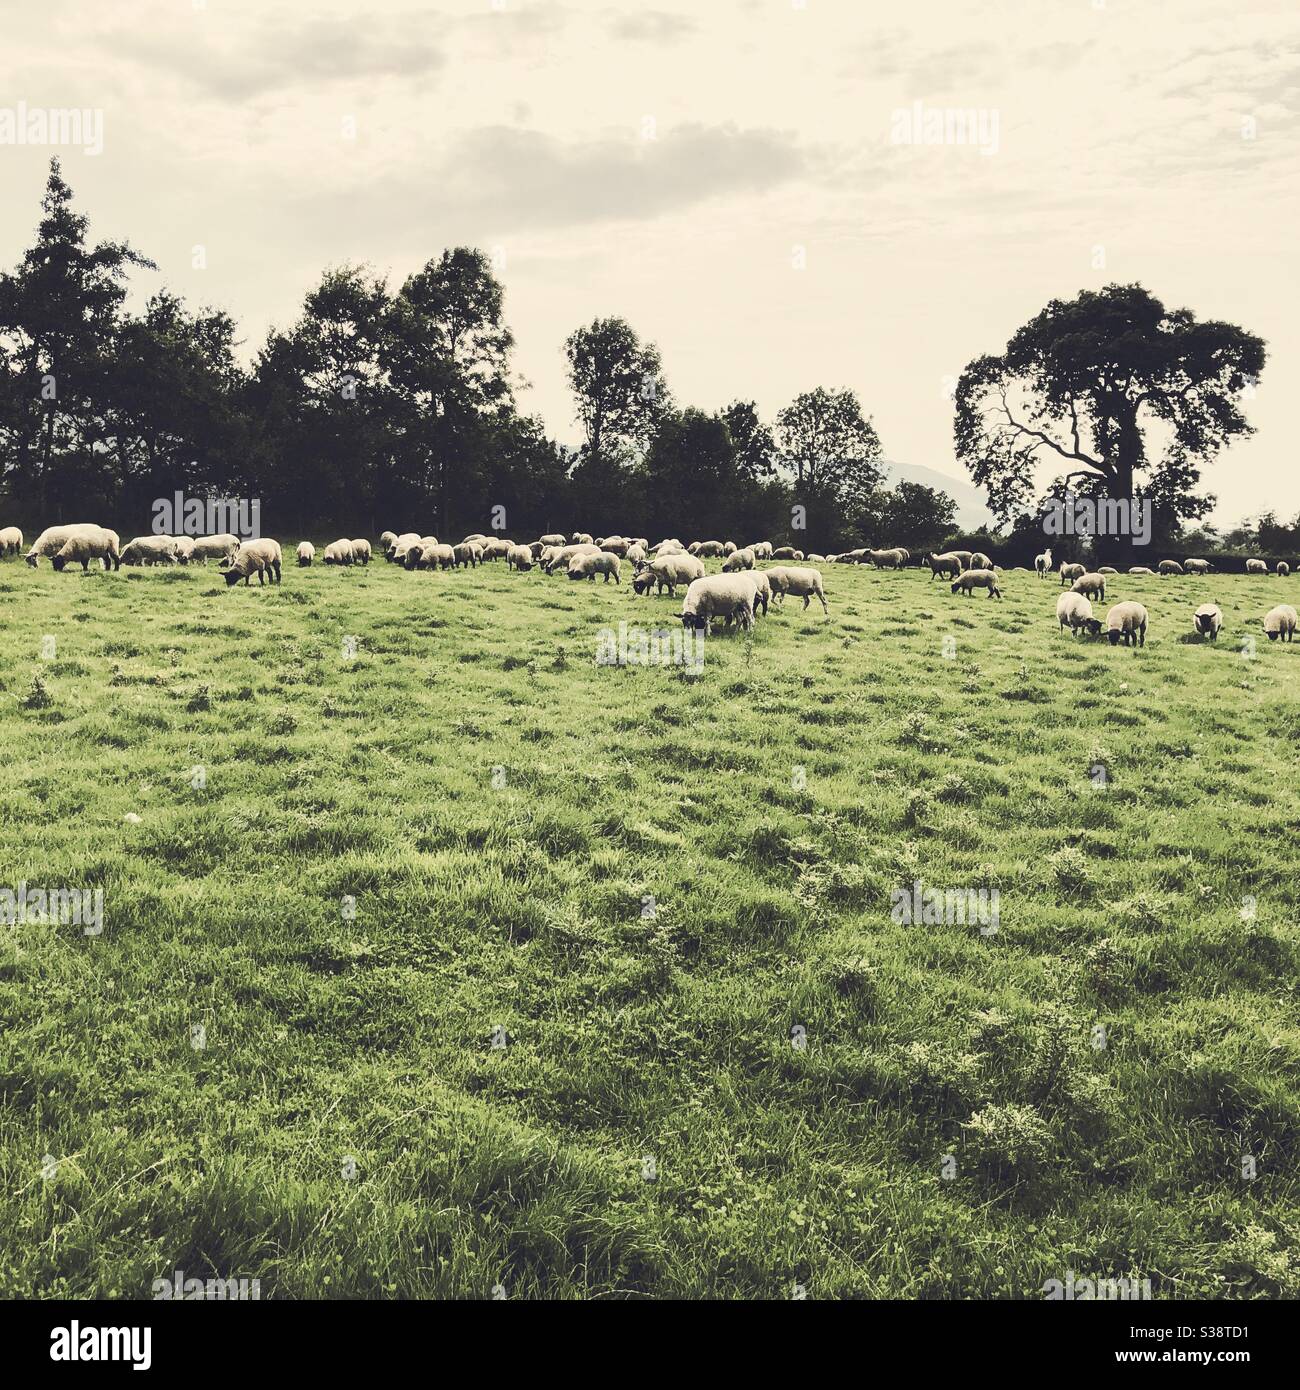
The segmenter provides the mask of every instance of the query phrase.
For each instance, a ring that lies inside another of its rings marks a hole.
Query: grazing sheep
[[[39,560],[42,556],[54,556],[60,551],[69,539],[80,534],[96,534],[106,529],[92,523],[83,523],[64,526],[50,527],[41,532],[25,556],[26,563],[33,568],[37,567]]]
[[[575,555],[586,554],[598,554],[602,552],[593,544],[580,543],[559,548],[552,551],[543,553],[542,566],[546,573],[552,574],[559,569],[567,569],[569,562]]]
[[[680,541],[674,538],[663,540],[655,546],[650,548],[657,556],[662,556],[677,553],[689,553]]]
[[[270,573],[274,584],[281,584],[282,553],[279,543],[266,538],[244,542],[240,545],[225,573],[225,577],[228,588],[234,586],[242,576],[246,587],[254,573],[259,577],[259,587],[264,586],[266,573]]]
[[[1059,571],[1062,587],[1080,577],[1086,572],[1085,568],[1082,564],[1062,562]]]
[[[194,538],[186,536],[176,536],[172,538],[175,543],[178,562],[183,565],[188,565],[192,557],[195,544]]]
[[[745,570],[752,570],[755,566],[755,558],[753,552],[748,549],[738,549],[729,554],[724,561],[721,569],[725,572],[733,572]]]
[[[763,616],[766,616],[772,599],[772,587],[766,571],[754,569],[738,572],[742,577],[752,582],[754,589],[753,610],[757,614],[760,604]]]
[[[895,548],[881,550],[869,549],[867,553],[870,561],[876,568],[900,568],[903,563],[903,556],[901,551]]]
[[[1052,570],[1053,564],[1052,552],[1050,547],[1043,552],[1035,556],[1034,564],[1038,579],[1042,579]]]
[[[472,533],[462,538],[461,544],[473,543],[477,543],[481,545],[487,542],[490,538],[482,533]]]
[[[455,565],[458,569],[463,566],[476,567],[481,563],[482,552],[478,544],[473,542],[463,542],[453,547]]]
[[[801,551],[789,546],[783,546],[774,549],[771,558],[779,560],[794,560],[803,558]]]
[[[974,552],[971,557],[970,568],[990,570],[994,568],[993,562],[991,561],[990,557],[982,552]]]
[[[433,551],[439,545],[435,536],[420,537],[419,539],[406,547],[402,562],[403,568],[408,571],[433,567],[434,563]]]
[[[1099,572],[1086,573],[1076,580],[1071,587],[1071,592],[1105,600],[1105,575]]]
[[[1114,646],[1122,640],[1125,646],[1139,645],[1144,647],[1148,621],[1147,611],[1142,604],[1132,601],[1124,601],[1112,607],[1107,616],[1107,633],[1110,644]]]
[[[0,529],[0,557],[18,553],[22,549],[23,541],[23,532],[18,528],[13,526]]]
[[[638,541],[630,545],[624,558],[635,566],[645,565],[649,557],[646,547]]]
[[[803,609],[807,611],[812,597],[818,597],[826,615],[828,611],[821,572],[814,569],[777,566],[766,571],[773,595],[780,595],[783,603],[785,593],[804,597]]]
[[[997,576],[991,569],[968,569],[951,584],[951,591],[954,595],[959,592],[970,598],[975,588],[987,589],[987,597],[1001,599],[1003,595],[997,584]]]
[[[698,558],[685,553],[671,553],[657,555],[633,580],[634,593],[646,594],[652,586],[657,586],[657,592],[661,594],[666,589],[670,595],[675,598],[677,584],[688,584],[705,575],[704,565]]]
[[[735,542],[729,540],[724,543],[724,556],[729,556],[734,553],[739,548]]]
[[[575,532],[571,538],[570,544],[575,545],[593,545],[593,537],[590,533]]]
[[[456,559],[454,549],[449,543],[436,543],[422,548],[422,565],[426,568],[435,568],[442,570],[454,568],[456,564]]]
[[[1296,609],[1289,605],[1279,605],[1270,610],[1264,619],[1264,631],[1270,641],[1281,639],[1287,642],[1293,642],[1298,620]]]
[[[161,564],[176,565],[178,561],[176,541],[171,536],[150,535],[133,538],[121,551],[121,563],[131,565],[152,565]]]
[[[773,548],[770,542],[765,541],[750,544],[747,548],[754,553],[756,561],[763,560],[770,560],[772,558],[772,552]]]
[[[567,539],[563,534],[557,533],[548,533],[539,537],[539,544],[544,547],[549,546],[561,547],[567,543]]]
[[[1154,573],[1149,567],[1139,566],[1129,567],[1128,575],[1149,576]]]
[[[379,548],[387,557],[387,553],[398,538],[396,533],[386,530],[381,533],[379,540]]]
[[[1160,575],[1171,575],[1184,573],[1184,568],[1178,561],[1167,559],[1159,562],[1157,568]]]
[[[211,557],[223,562],[231,560],[240,547],[239,537],[229,533],[221,533],[199,538],[195,541],[191,556],[191,560],[202,560],[205,566]]]
[[[1266,562],[1260,559],[1251,558],[1246,561],[1245,570],[1247,574],[1267,574],[1267,566]]]
[[[490,538],[482,543],[482,554],[481,558],[483,562],[492,561],[506,557],[514,546],[514,542],[506,539]]]
[[[1114,574],[1118,574],[1119,572],[1115,566],[1101,566],[1096,572],[1103,575]]]
[[[951,552],[947,552],[938,555],[932,554],[927,554],[926,561],[931,571],[931,579],[937,576],[950,577],[955,577],[961,574],[963,567],[959,556]]]
[[[1099,634],[1102,626],[1100,620],[1095,619],[1090,601],[1082,594],[1072,590],[1059,596],[1056,607],[1056,615],[1062,630],[1068,625],[1074,638],[1081,629],[1092,635]]]
[[[1289,575],[1290,571],[1290,567],[1288,563],[1284,561],[1279,561],[1276,566],[1276,574],[1280,577],[1285,577]]]
[[[303,541],[297,548],[298,567],[308,567],[312,565],[315,555],[315,547],[311,542]]]
[[[413,532],[407,532],[396,537],[385,554],[385,559],[392,563],[404,563],[407,553],[411,546],[418,544],[422,539],[419,533]]]
[[[729,574],[717,574],[696,579],[688,586],[681,615],[683,627],[701,629],[708,635],[713,618],[736,619],[744,630],[752,630],[755,589],[748,576]]]
[[[354,563],[368,565],[372,557],[372,550],[370,542],[366,539],[353,539],[351,543]]]
[[[52,558],[53,569],[60,572],[70,563],[81,563],[84,572],[88,571],[91,560],[100,560],[105,570],[120,568],[121,560],[117,547],[115,533],[97,527],[94,531],[86,532],[70,537]]]
[[[593,583],[597,574],[603,574],[605,584],[612,576],[617,584],[621,584],[620,570],[621,564],[620,558],[617,554],[607,551],[598,550],[594,553],[586,553],[573,556],[568,563],[567,573],[570,580],[590,579]]]
[[[911,554],[909,549],[902,547],[895,547],[902,558],[902,563],[904,567],[910,565]]]
[[[1209,562],[1203,559],[1197,558],[1188,558],[1183,563],[1184,572],[1191,574],[1204,574],[1209,572],[1211,567]]]
[[[714,540],[695,542],[688,547],[688,552],[700,558],[714,558],[721,557],[725,551],[724,543]]]
[[[352,542],[344,538],[335,541],[327,546],[322,555],[323,563],[328,566],[351,566],[354,562]]]
[[[1194,629],[1203,636],[1207,636],[1212,640],[1216,640],[1222,626],[1223,616],[1219,607],[1213,603],[1206,603],[1197,608],[1194,615]]]
[[[533,566],[534,557],[530,546],[517,545],[512,547],[506,557],[506,567],[520,572],[530,571]]]
[[[625,538],[614,536],[605,538],[597,543],[601,550],[625,558],[631,547],[631,542]]]

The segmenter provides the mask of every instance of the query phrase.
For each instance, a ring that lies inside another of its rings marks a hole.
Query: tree
[[[571,334],[564,345],[570,383],[584,435],[584,460],[610,465],[624,463],[629,452],[646,448],[661,417],[671,408],[671,400],[664,380],[659,352],[653,344],[642,343],[627,321],[614,317],[596,320]]]
[[[721,413],[730,433],[735,451],[738,471],[749,482],[768,480],[776,476],[777,446],[771,429],[763,423],[753,402],[734,401]]]
[[[1252,433],[1240,407],[1241,393],[1263,372],[1265,343],[1236,326],[1218,321],[1198,322],[1188,309],[1170,310],[1138,284],[1084,292],[1072,301],[1055,300],[1013,336],[1002,356],[982,356],[969,364],[958,382],[954,441],[975,482],[987,490],[990,508],[1004,522],[1026,508],[1031,500],[1036,464],[1054,456],[1072,465],[1062,482],[1079,492],[1131,501],[1145,495],[1158,505],[1163,529],[1176,528],[1183,518],[1201,516],[1210,504],[1192,495],[1199,480],[1198,462],[1212,460],[1232,439]]]
[[[776,439],[779,460],[793,479],[795,500],[809,508],[811,524],[809,539],[822,545],[847,532],[884,475],[875,462],[882,456],[881,443],[869,419],[863,416],[858,398],[850,389],[832,393],[821,387],[802,394],[776,415]]]
[[[902,544],[919,549],[932,549],[957,528],[957,503],[948,493],[901,479],[891,491],[883,493],[877,544]]]

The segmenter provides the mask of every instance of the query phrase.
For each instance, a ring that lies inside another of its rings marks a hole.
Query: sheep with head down
[[[121,560],[117,546],[115,534],[102,527],[93,531],[80,533],[69,538],[52,558],[53,569],[61,572],[69,563],[80,563],[84,572],[88,571],[91,560],[101,561],[104,570],[120,568]]]
[[[159,564],[174,565],[178,563],[178,553],[176,541],[172,536],[150,534],[133,538],[121,551],[121,563],[128,565],[146,565],[150,566]]]
[[[351,544],[354,564],[368,565],[372,557],[372,548],[368,539],[351,539]]]
[[[353,548],[351,540],[344,538],[335,541],[328,545],[324,551],[322,557],[323,563],[328,566],[351,566],[354,562]]]
[[[1082,564],[1062,562],[1059,571],[1061,586],[1071,583],[1085,574],[1085,568]]]
[[[966,569],[951,585],[952,594],[961,593],[968,598],[972,596],[975,589],[983,589],[987,591],[987,597],[1000,599],[1004,596],[997,582],[997,576],[994,571],[983,569]]]
[[[1256,558],[1251,558],[1246,561],[1245,569],[1247,574],[1265,574],[1269,571],[1267,565],[1264,560]]]
[[[214,558],[223,563],[228,562],[238,551],[241,543],[238,537],[231,533],[220,533],[198,538],[195,542],[191,555],[191,560],[202,560],[206,568],[207,561]]]
[[[81,523],[62,526],[49,527],[40,533],[25,556],[26,563],[32,568],[36,568],[41,557],[55,557],[71,537],[79,535],[94,535],[108,530],[93,523]],[[114,549],[118,548],[120,543],[114,532],[107,533],[114,536]]]
[[[1105,600],[1106,576],[1100,572],[1086,573],[1075,580],[1071,587],[1071,592]]]
[[[0,529],[0,557],[18,553],[22,550],[23,542],[23,533],[17,526],[10,526]]]
[[[616,583],[621,585],[620,569],[621,563],[619,556],[611,552],[598,550],[594,553],[588,553],[572,556],[568,564],[567,573],[570,580],[589,580],[594,583],[597,574],[603,575],[606,584],[612,577]]]
[[[1175,560],[1169,559],[1158,561],[1157,569],[1159,574],[1164,576],[1182,574],[1184,573],[1184,566]]]
[[[1073,637],[1081,630],[1093,636],[1100,634],[1102,625],[1100,620],[1094,618],[1091,604],[1088,598],[1081,593],[1072,590],[1061,594],[1056,604],[1056,615],[1062,631],[1068,626]]]
[[[776,566],[765,571],[773,594],[781,598],[780,608],[784,606],[784,595],[789,594],[803,597],[803,607],[806,612],[814,596],[821,602],[825,615],[828,611],[821,572],[814,569],[785,566]]]
[[[737,620],[743,629],[752,631],[755,588],[747,575],[733,574],[717,574],[693,580],[686,591],[681,618],[684,627],[702,629],[708,636],[713,619]]]
[[[260,587],[264,585],[266,575],[271,574],[273,584],[281,583],[282,554],[278,542],[266,538],[244,542],[240,545],[224,575],[228,588],[233,587],[242,578],[247,587],[253,574],[257,574]]]
[[[725,559],[722,566],[723,572],[735,572],[745,570],[752,570],[755,566],[755,557],[752,551],[746,548],[733,550]]]
[[[521,572],[532,570],[534,562],[534,557],[530,546],[522,545],[514,545],[506,556],[506,568]]]
[[[297,546],[297,558],[299,567],[308,567],[312,565],[315,555],[315,548],[312,542],[304,541]]]
[[[1263,622],[1264,630],[1270,642],[1280,640],[1288,643],[1293,642],[1298,620],[1296,609],[1289,605],[1278,605],[1267,613]]]
[[[432,568],[435,562],[434,552],[438,544],[436,537],[431,535],[420,538],[406,548],[402,561],[403,568],[408,571]]]
[[[1127,646],[1145,646],[1149,614],[1143,605],[1134,601],[1125,601],[1115,605],[1109,610],[1106,623],[1108,640],[1113,647],[1122,641]]]
[[[1276,567],[1275,572],[1278,577],[1287,577],[1290,572],[1290,565],[1285,561],[1278,561]]]
[[[635,575],[632,585],[635,594],[646,594],[653,587],[661,594],[666,590],[675,599],[677,584],[689,584],[706,573],[704,565],[699,559],[684,552],[671,552],[657,556]]]
[[[1205,574],[1209,572],[1211,567],[1209,562],[1201,558],[1187,558],[1183,563],[1184,572],[1191,574]]]

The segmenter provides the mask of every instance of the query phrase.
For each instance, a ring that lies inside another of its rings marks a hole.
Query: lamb
[[[693,580],[687,590],[681,615],[683,627],[703,629],[706,635],[710,632],[712,618],[737,619],[744,630],[752,630],[755,589],[748,575],[718,574]]]
[[[161,563],[172,565],[178,564],[176,540],[169,536],[153,534],[134,538],[121,551],[121,562],[125,564],[137,565],[153,565]]]
[[[260,587],[264,585],[266,572],[272,573],[272,583],[281,584],[282,553],[279,544],[273,540],[265,538],[243,542],[239,547],[225,573],[225,577],[228,588],[234,586],[242,576],[246,587],[250,582],[252,574],[257,573]]]
[[[633,579],[633,590],[639,594],[645,594],[652,586],[657,586],[657,592],[661,593],[666,589],[674,599],[677,584],[688,584],[705,575],[705,566],[697,558],[687,553],[671,553],[659,555]]]
[[[1082,564],[1062,562],[1059,572],[1062,587],[1078,578],[1083,576],[1086,571]]]
[[[534,559],[530,546],[517,545],[511,547],[506,557],[506,567],[520,572],[529,571],[533,567]]]
[[[1171,575],[1184,573],[1184,567],[1178,562],[1171,559],[1166,559],[1159,562],[1157,567],[1159,575]]]
[[[729,554],[722,565],[723,572],[732,572],[755,569],[755,558],[753,552],[748,549],[738,549]]]
[[[1123,640],[1124,645],[1144,646],[1148,622],[1147,610],[1142,604],[1132,601],[1124,601],[1112,607],[1107,616],[1107,633],[1109,642],[1113,646]]]
[[[1212,640],[1216,640],[1222,626],[1223,616],[1219,607],[1213,603],[1206,603],[1197,608],[1194,615],[1194,629],[1203,636],[1207,636]]]
[[[977,588],[987,589],[987,597],[1001,599],[1003,595],[997,584],[997,575],[990,569],[968,569],[955,580],[951,586],[951,592],[955,594],[960,592],[968,597],[972,596],[973,590]]]
[[[322,557],[324,564],[328,566],[351,566],[354,561],[352,542],[347,539],[339,539],[326,547]]]
[[[1128,574],[1138,576],[1150,576],[1154,573],[1149,567],[1135,566],[1128,569]]]
[[[1038,578],[1042,579],[1052,570],[1053,564],[1052,552],[1050,547],[1043,552],[1035,556],[1034,564]]]
[[[954,552],[947,552],[937,555],[927,553],[926,560],[931,570],[932,579],[937,576],[950,577],[955,577],[961,574],[963,566],[959,557]]]
[[[34,569],[43,555],[52,557],[58,553],[70,538],[79,534],[93,534],[105,529],[91,523],[85,523],[47,528],[40,533],[25,557],[26,563]]]
[[[196,539],[191,555],[192,560],[202,560],[206,566],[208,559],[215,558],[223,562],[229,561],[240,548],[239,537],[229,533],[220,533]]]
[[[297,548],[298,567],[308,567],[312,565],[315,555],[315,547],[311,542],[303,541]]]
[[[543,547],[550,546],[561,547],[567,543],[567,539],[564,535],[557,533],[549,533],[539,537],[539,542]]]
[[[1245,569],[1247,574],[1267,574],[1267,566],[1266,562],[1260,559],[1247,559]]]
[[[17,527],[10,526],[0,530],[0,557],[18,553],[21,549],[23,544],[23,532]]]
[[[567,572],[570,580],[590,579],[593,583],[597,574],[603,574],[605,584],[613,577],[616,583],[621,585],[620,569],[621,563],[619,556],[611,552],[598,550],[593,554],[582,554],[573,556],[569,561]]]
[[[353,539],[351,543],[354,562],[363,565],[368,565],[372,557],[372,550],[370,542],[366,539]]]
[[[1270,642],[1280,639],[1292,643],[1299,619],[1295,608],[1289,605],[1277,605],[1264,617],[1264,630]]]
[[[1208,561],[1198,558],[1188,558],[1183,563],[1184,572],[1191,574],[1204,574],[1209,572],[1211,567]]]
[[[103,528],[97,528],[70,537],[52,558],[53,568],[60,573],[69,563],[81,562],[84,573],[88,571],[91,560],[101,560],[104,570],[120,568],[121,560],[117,547],[115,534]]]
[[[1100,634],[1101,622],[1094,618],[1091,604],[1088,598],[1072,590],[1059,596],[1056,607],[1056,615],[1062,631],[1068,624],[1073,638],[1081,628],[1093,636]]]
[[[1071,587],[1071,592],[1105,600],[1105,575],[1099,572],[1091,572],[1083,575],[1074,582]]]
[[[1288,563],[1284,561],[1279,561],[1276,566],[1276,574],[1280,577],[1285,577],[1289,575],[1290,571],[1290,567]]]
[[[828,611],[821,573],[814,569],[777,566],[766,571],[773,595],[782,595],[782,606],[786,593],[804,597],[803,607],[806,612],[814,595],[820,600],[825,615]]]
[[[457,569],[463,566],[476,567],[481,563],[482,552],[478,544],[473,542],[463,542],[453,547],[454,562]]]

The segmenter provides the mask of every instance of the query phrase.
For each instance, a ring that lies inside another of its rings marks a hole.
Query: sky
[[[364,262],[399,283],[448,245],[474,244],[490,252],[504,286],[524,409],[539,413],[558,439],[578,439],[560,346],[567,334],[598,316],[620,315],[660,348],[675,399],[707,409],[754,398],[768,420],[801,390],[853,388],[892,458],[965,479],[953,452],[951,386],[969,359],[996,350],[1050,299],[1136,279],[1170,306],[1237,323],[1267,340],[1270,360],[1248,409],[1257,430],[1206,471],[1221,525],[1269,508],[1289,517],[1300,511],[1291,410],[1300,373],[1300,306],[1295,259],[1300,192],[1300,10],[1292,0],[1038,0],[715,0],[654,4],[475,0],[431,6],[403,0],[132,0],[47,0],[6,7],[0,80],[0,265],[13,265],[31,240],[50,153],[58,154],[95,238],[128,239],[160,266],[135,278],[141,295],[161,286],[236,316],[250,358],[272,326],[289,327],[325,267]],[[60,149],[4,142],[4,112],[20,106],[102,111],[102,136]],[[906,138],[953,113],[975,112],[968,139],[932,144]]]

